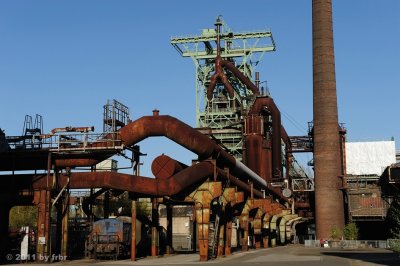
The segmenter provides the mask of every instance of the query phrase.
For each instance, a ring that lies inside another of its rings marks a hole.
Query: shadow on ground
[[[375,252],[372,250],[361,251],[357,250],[345,250],[343,251],[338,251],[322,252],[323,255],[328,256],[333,256],[340,257],[348,259],[361,261],[371,263],[392,266],[400,266],[400,255],[397,253],[389,251],[385,252]]]

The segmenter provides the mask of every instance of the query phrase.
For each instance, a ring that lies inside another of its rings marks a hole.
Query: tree
[[[14,206],[10,211],[9,226],[12,227],[17,228],[23,226],[28,226],[35,227],[37,226],[37,222],[38,210],[36,206]]]
[[[343,234],[346,240],[356,240],[358,237],[358,229],[356,223],[352,222],[351,222],[346,225],[345,226],[343,230]]]
[[[331,228],[330,232],[330,236],[333,240],[337,240],[341,239],[341,238],[343,234],[342,230],[335,225]]]
[[[389,230],[389,238],[391,238],[400,239],[400,195],[396,195],[393,199],[393,200],[387,213],[386,221],[388,230]]]

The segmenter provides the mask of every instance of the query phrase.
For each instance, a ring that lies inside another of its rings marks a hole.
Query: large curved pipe
[[[114,172],[85,172],[71,173],[69,177],[69,189],[92,188],[104,188],[122,190],[152,196],[172,196],[180,193],[190,186],[203,181],[212,176],[214,172],[214,168],[212,164],[208,162],[201,162],[187,168],[167,179],[157,179]],[[47,182],[46,175],[34,176],[32,182],[32,175],[26,175],[26,178],[30,179],[32,183],[31,189],[45,189],[47,186]],[[51,176],[50,184],[56,183],[57,186],[63,186],[67,181],[68,176],[62,175],[55,181],[53,180],[54,176]],[[19,185],[28,184],[30,183],[27,179],[26,182],[23,182]],[[23,176],[19,176],[19,180],[24,180]]]
[[[272,189],[262,178],[221,148],[206,136],[195,129],[173,117],[169,116],[164,116],[155,115],[151,116],[146,116],[128,124],[120,130],[120,136],[121,140],[127,147],[135,144],[146,138],[154,136],[164,136],[195,153],[198,154],[200,159],[212,158],[216,159],[217,164],[229,168],[232,174],[241,179],[249,179],[262,188],[270,190]],[[58,166],[63,164],[67,166],[83,166],[87,163],[86,165],[93,165],[94,159],[78,159],[77,160],[65,161],[60,160]],[[195,166],[198,168],[199,163],[178,173],[178,175]],[[192,179],[192,176],[187,176],[184,178]],[[277,190],[273,188],[275,195]],[[140,177],[138,181],[141,182]],[[70,165],[67,165],[69,161]],[[167,182],[169,179],[165,179]],[[155,185],[156,183],[151,184]]]
[[[253,92],[254,95],[260,95],[258,87],[248,78],[236,67],[229,61],[225,60],[222,60],[221,64],[224,68],[225,67],[231,71],[234,76],[238,78],[249,90]]]
[[[210,83],[207,89],[207,96],[208,100],[211,100],[213,95],[212,95],[216,85],[217,81],[220,80],[224,85],[228,92],[230,100],[234,97],[234,90],[231,84],[229,83],[228,79],[222,69],[222,61],[223,61],[219,54],[217,55],[215,59],[215,72],[212,76],[210,80]]]
[[[188,166],[168,156],[163,154],[155,158],[152,163],[152,172],[156,178],[161,178],[166,179],[171,177],[175,174],[179,172],[188,167]],[[229,179],[230,182],[235,185],[242,190],[248,192],[249,194],[253,193],[254,197],[263,198],[264,194],[256,188],[251,188],[251,186],[231,174],[227,175],[225,171],[217,167],[218,176],[225,179]]]
[[[258,115],[265,111],[265,106],[271,114],[272,118],[272,154],[273,178],[282,178],[282,167],[281,160],[282,162],[281,147],[281,115],[279,110],[274,102],[272,98],[266,97],[260,97],[255,100],[253,105],[249,111],[249,115]]]
[[[208,162],[201,162],[184,169],[173,176],[165,179],[157,179],[114,172],[87,172],[71,173],[69,177],[69,189],[92,188],[98,188],[98,187],[128,191],[144,195],[157,196],[173,196],[185,191],[189,187],[197,183],[202,182],[214,174],[214,167],[212,163]],[[47,189],[47,184],[46,175],[18,175],[18,189]],[[221,169],[217,168],[218,174],[222,178],[231,180],[229,181],[236,185],[241,189],[249,193],[253,192],[254,197],[261,198],[265,195],[257,189],[253,188],[253,191],[250,185],[245,183],[232,175],[228,175]],[[67,176],[61,175],[55,182],[52,175],[49,183],[57,182],[56,186],[62,187],[67,181]]]

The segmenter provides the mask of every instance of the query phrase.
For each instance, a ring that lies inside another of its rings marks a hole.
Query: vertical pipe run
[[[341,160],[340,155],[338,117],[336,88],[334,55],[333,36],[332,13],[332,4],[331,0],[312,0],[312,7],[313,61],[313,94],[314,140],[315,190],[316,231],[317,239],[327,239],[333,227],[344,228],[344,216],[343,197],[342,193],[339,189],[341,181],[338,177],[341,172]]]
[[[68,199],[67,197],[67,201],[62,204],[62,215],[63,213],[62,222],[62,236],[61,251],[61,255],[65,257],[69,256],[68,255],[68,230],[69,210],[69,206]]]

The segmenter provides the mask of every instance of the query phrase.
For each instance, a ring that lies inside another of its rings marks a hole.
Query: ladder
[[[209,229],[208,250],[208,258],[211,259],[215,259],[217,256],[218,244],[219,232],[219,228],[220,218],[222,210],[222,196],[220,196],[218,200],[217,208],[214,222],[210,221],[209,225]]]

